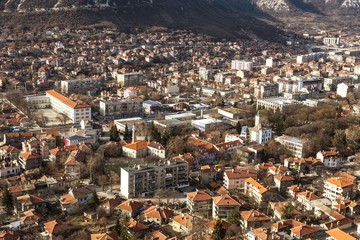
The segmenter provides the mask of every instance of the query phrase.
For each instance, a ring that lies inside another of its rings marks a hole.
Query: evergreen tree
[[[236,225],[240,224],[240,214],[237,210],[233,209],[235,210],[232,210],[229,214],[227,218],[227,221],[232,224]]]
[[[124,139],[124,140],[128,140],[131,139],[132,136],[130,135],[132,135],[128,128],[128,127],[127,123],[125,126]]]
[[[223,240],[225,238],[226,232],[224,228],[223,227],[222,223],[220,219],[218,219],[215,224],[214,226],[214,230],[211,236],[211,239],[214,240]]]
[[[282,212],[281,218],[284,220],[290,219],[291,217],[291,213],[294,208],[292,204],[289,204],[285,206],[282,208],[283,214]]]
[[[90,204],[94,205],[95,206],[99,205],[99,203],[100,201],[98,196],[95,190],[94,190],[92,194],[92,196],[90,200]]]
[[[242,127],[240,121],[238,121],[235,128],[236,128],[236,130],[238,133],[239,135],[241,133]]]
[[[113,226],[113,231],[115,231],[118,235],[119,236],[120,236],[122,228],[122,225],[121,227],[119,218],[117,218],[115,224],[114,228]]]
[[[118,131],[116,127],[117,126],[112,126],[110,130],[110,141],[119,142],[120,140],[119,132]]]
[[[2,204],[5,208],[8,213],[12,212],[13,208],[13,200],[12,196],[9,191],[8,188],[8,186],[6,185],[3,190],[2,200]]]

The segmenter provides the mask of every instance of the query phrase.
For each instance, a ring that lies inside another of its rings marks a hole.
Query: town
[[[281,42],[268,42],[246,32],[248,39],[226,40],[186,30],[174,30],[160,27],[122,32],[110,27],[65,28],[55,27],[36,32],[0,27],[0,224],[0,240],[41,239],[61,240],[66,239],[117,240],[122,239],[169,240],[226,239],[230,240],[307,239],[347,240],[360,239],[360,44],[360,36],[323,30],[303,30],[302,36]]]

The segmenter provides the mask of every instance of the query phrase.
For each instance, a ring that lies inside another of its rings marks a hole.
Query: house
[[[107,214],[111,214],[116,206],[117,206],[121,203],[122,199],[120,198],[113,198],[109,199],[107,198],[101,201],[100,200],[99,208],[101,208],[105,210]]]
[[[321,151],[317,153],[316,158],[321,160],[321,161],[325,166],[326,167],[332,168],[341,167],[343,163],[343,159],[339,152],[333,151]]]
[[[115,207],[116,210],[120,211],[120,215],[122,216],[126,215],[130,218],[134,218],[141,212],[143,208],[143,204],[141,202],[137,202],[132,200],[128,200]]]
[[[193,227],[193,216],[190,215],[186,213],[184,214],[178,215],[172,218],[172,226],[174,231],[180,232],[187,235],[188,233],[189,235]]]
[[[324,196],[332,200],[333,200],[340,197],[352,198],[353,196],[353,191],[354,183],[349,179],[345,177],[334,177],[336,178],[331,178],[324,181]]]
[[[164,146],[159,143],[155,142],[150,142],[147,147],[148,149],[148,154],[154,156],[155,156],[162,159],[166,158],[166,151],[164,147]]]
[[[273,196],[277,194],[278,193],[274,190],[269,188],[263,183],[261,183],[257,181],[252,178],[249,178],[245,180],[245,194],[249,195],[251,197],[259,204],[270,200]]]
[[[51,240],[52,239],[57,235],[65,230],[66,226],[64,225],[60,222],[56,220],[52,221],[44,223],[44,229],[47,234],[49,234]]]
[[[330,237],[326,239],[331,240],[344,240],[342,239],[351,240],[356,240],[356,238],[346,233],[338,228],[335,228],[327,231],[326,232]]]
[[[64,164],[65,172],[66,175],[70,177],[80,178],[81,170],[82,166],[84,162],[86,153],[80,150],[76,150],[72,151]]]
[[[35,209],[36,210],[41,207],[45,207],[46,205],[46,201],[42,198],[41,197],[36,195],[32,195],[26,194],[27,195],[20,196],[16,198],[16,206],[15,210],[17,213],[27,211],[31,209]]]
[[[297,201],[302,205],[303,205],[306,210],[310,211],[314,209],[316,205],[322,204],[323,205],[331,205],[331,202],[326,198],[322,198],[309,191],[305,191],[297,194],[296,197]]]
[[[4,160],[11,161],[16,160],[18,159],[20,154],[20,150],[15,147],[11,146],[4,146],[0,148],[0,160]]]
[[[187,196],[186,200],[187,208],[189,209],[190,213],[199,213],[210,214],[212,209],[212,198],[209,194],[204,191],[197,190],[199,191],[191,192],[186,194]]]
[[[271,208],[274,212],[274,217],[279,220],[283,220],[283,218],[284,208],[290,204],[292,203],[286,202],[275,202],[270,204]],[[297,216],[302,214],[294,207],[291,211],[290,214],[291,218],[295,218]]]
[[[127,144],[123,146],[123,155],[127,157],[134,158],[142,158],[147,156],[148,142],[146,141],[134,141],[133,143]]]
[[[91,234],[91,240],[120,240],[116,233],[115,232],[111,232],[111,233],[94,234]]]
[[[152,206],[150,207],[144,211],[144,214],[146,221],[152,222],[156,222],[156,223],[161,225],[165,224],[169,222],[170,218],[174,212],[172,210],[160,207],[154,206]]]
[[[307,225],[299,225],[301,226],[294,227],[290,229],[291,233],[291,235],[293,238],[301,240],[302,239],[315,239],[319,236],[321,235],[321,230],[317,228]]]
[[[209,235],[213,234],[211,233],[216,229],[214,228],[217,220],[213,220],[211,221],[204,224],[204,225],[206,228],[205,233],[209,234]],[[222,228],[225,230],[227,230],[231,225],[231,224],[223,220],[220,220],[222,224]]]
[[[255,179],[257,178],[257,174],[255,169],[245,169],[247,170],[232,169],[232,170],[224,172],[224,187],[229,190],[233,189],[244,190],[245,188],[245,180],[249,178],[253,178]]]
[[[41,155],[33,152],[26,152],[19,155],[19,163],[22,168],[22,169],[27,170],[38,168],[40,167],[42,163],[42,159]]]
[[[25,216],[20,219],[24,224],[29,225],[33,225],[33,224],[37,225],[45,218],[39,213],[38,213],[33,209],[30,210],[25,212],[24,213]]]
[[[144,224],[143,224],[138,221],[132,219],[128,221],[127,225],[129,234],[130,234],[132,238],[136,239],[137,238],[141,238],[144,234],[145,236],[146,231],[148,230],[148,226]]]
[[[257,228],[265,225],[270,222],[271,218],[264,214],[255,210],[251,210],[249,211],[241,211],[240,213],[241,219],[240,219],[242,227],[242,228],[246,230],[247,229]]]
[[[60,201],[62,209],[62,210],[67,212],[68,214],[72,214],[78,212],[84,205],[88,204],[91,198],[93,193],[90,189],[82,187],[83,188],[80,188],[70,189],[69,193],[60,197]]]
[[[234,210],[239,211],[241,204],[236,200],[230,196],[228,195],[223,195],[225,196],[221,196],[213,197],[212,216],[214,218],[226,218],[229,214],[230,212]]]
[[[275,175],[274,178],[275,185],[279,192],[283,192],[287,190],[288,188],[288,187],[292,186],[293,182],[295,179],[290,176],[285,175]]]
[[[336,94],[344,98],[348,95],[347,94],[354,91],[354,85],[349,83],[341,83],[337,85]]]
[[[200,171],[199,180],[200,184],[204,184],[205,185],[210,183],[211,182],[216,180],[216,176],[217,174],[216,170],[208,165],[204,165],[206,166],[201,166]]]
[[[21,235],[20,232],[14,232],[5,230],[5,231],[0,232],[0,240],[19,240],[21,239]]]

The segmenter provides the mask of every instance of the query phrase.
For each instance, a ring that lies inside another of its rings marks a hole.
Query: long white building
[[[81,90],[95,89],[96,91],[100,89],[101,81],[99,78],[81,78],[83,79],[79,79],[63,80],[61,82],[61,91],[66,94],[78,93]]]
[[[90,106],[80,101],[75,102],[64,96],[60,93],[54,90],[50,90],[46,92],[46,97],[48,97],[50,102],[50,106],[56,111],[64,114],[68,117],[74,122],[72,123],[80,123],[81,119],[87,120],[91,120],[91,110]]]

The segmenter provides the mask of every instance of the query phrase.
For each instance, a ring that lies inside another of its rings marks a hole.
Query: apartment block
[[[303,149],[306,142],[306,141],[299,138],[284,135],[276,138],[275,137],[275,141],[278,142],[286,148],[294,157],[301,158],[303,154]]]
[[[345,177],[334,177],[336,178],[331,178],[324,181],[324,196],[330,199],[330,200],[334,200],[340,197],[342,197],[351,198],[353,194],[353,189],[354,183],[349,179]]]
[[[124,118],[136,116],[140,115],[143,111],[143,106],[142,108],[143,100],[139,99],[113,99],[115,100],[100,101],[100,112],[101,116],[109,118]]]
[[[61,82],[61,92],[68,95],[75,93],[78,93],[85,90],[92,90],[98,91],[100,88],[101,84],[101,80],[98,78],[81,78],[83,79],[79,79],[63,80]]]
[[[74,122],[72,123],[80,123],[81,119],[87,120],[91,120],[91,110],[90,106],[80,101],[73,101],[63,95],[57,91],[53,90],[50,90],[46,92],[46,96],[49,98],[50,102],[50,106],[56,111],[64,114]]]
[[[120,72],[122,73],[118,73],[116,77],[117,81],[118,84],[122,87],[135,86],[142,85],[144,80],[144,75],[138,72]]]
[[[157,189],[176,189],[185,187],[189,186],[188,175],[188,163],[184,161],[168,161],[165,163],[161,163],[157,165],[142,166],[138,165],[133,168],[121,168],[121,194],[128,198],[131,198],[141,196],[145,197],[146,196],[153,195]]]

